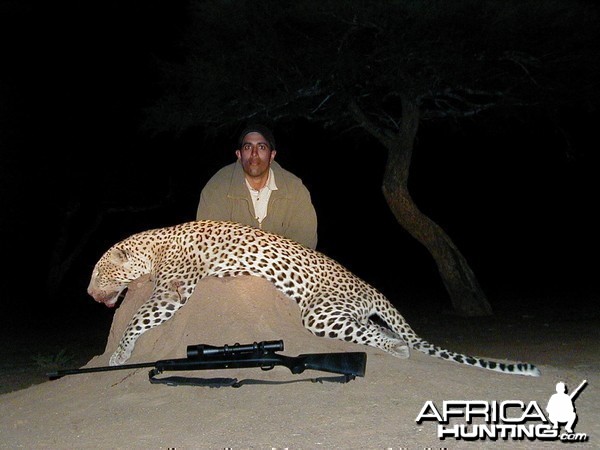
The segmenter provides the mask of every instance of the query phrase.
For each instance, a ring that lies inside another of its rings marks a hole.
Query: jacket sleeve
[[[311,249],[316,249],[318,237],[317,230],[317,215],[311,200],[310,194],[307,188],[302,183],[296,191],[296,195],[294,201],[295,205],[286,235],[289,238]]]
[[[223,177],[218,173],[210,179],[202,190],[200,197],[196,215],[196,220],[230,220],[227,198],[227,186]]]
[[[214,204],[211,204],[210,197],[204,190],[201,193],[196,215],[196,220],[223,220],[216,217],[216,213],[217,209],[213,208]]]

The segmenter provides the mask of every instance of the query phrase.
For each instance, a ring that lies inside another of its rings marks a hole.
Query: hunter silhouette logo
[[[555,387],[556,393],[551,396],[546,407],[547,416],[537,401],[524,402],[520,400],[489,401],[485,400],[444,400],[440,408],[431,400],[426,401],[415,420],[419,424],[426,421],[437,422],[437,437],[443,440],[451,438],[468,441],[481,440],[541,440],[545,441],[558,440],[565,442],[586,442],[589,438],[587,434],[574,432],[574,426],[577,421],[577,416],[574,404],[575,399],[587,384],[586,379],[569,395],[564,382],[558,382]],[[560,424],[565,424],[564,433],[560,431]]]
[[[575,398],[587,384],[587,380],[585,380],[570,394],[566,394],[566,385],[562,382],[558,382],[556,385],[556,393],[551,396],[546,409],[549,419],[553,425],[553,429],[559,429],[559,423],[566,423],[565,430],[568,434],[573,434],[573,427],[577,419],[576,411],[573,402]]]

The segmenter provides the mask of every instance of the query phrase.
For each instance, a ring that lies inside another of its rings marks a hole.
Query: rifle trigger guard
[[[152,368],[149,372],[149,378],[151,379],[157,375],[159,375],[163,373],[163,370],[155,367],[156,368]]]
[[[274,365],[269,365],[271,366],[261,366],[261,370],[265,371],[272,370],[274,367]]]

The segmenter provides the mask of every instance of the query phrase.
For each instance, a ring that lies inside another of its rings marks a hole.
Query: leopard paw
[[[410,351],[408,346],[404,341],[400,341],[391,347],[389,351],[391,353],[395,356],[402,359],[407,359],[410,355]]]
[[[115,352],[114,352],[110,358],[109,363],[110,366],[116,366],[124,364],[129,358],[131,353],[129,350],[129,352],[124,349],[120,344],[119,346]]]

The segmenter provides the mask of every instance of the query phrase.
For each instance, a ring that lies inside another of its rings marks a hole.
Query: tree
[[[441,0],[395,1],[237,1],[191,2],[190,19],[181,48],[184,59],[163,64],[163,96],[147,112],[146,127],[155,131],[182,131],[200,124],[217,130],[256,117],[278,120],[285,118],[307,118],[340,130],[357,126],[384,146],[388,155],[382,185],[383,194],[398,223],[423,245],[434,258],[455,310],[459,314],[471,316],[491,314],[491,307],[469,264],[444,230],[418,209],[409,192],[408,184],[411,160],[420,122],[428,120],[458,121],[485,115],[551,114],[563,106],[597,101],[598,54],[592,45],[598,41],[597,9],[581,1],[495,1],[465,0],[450,2]]]

